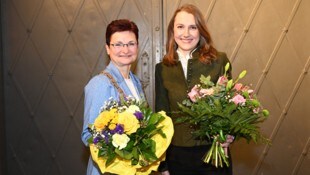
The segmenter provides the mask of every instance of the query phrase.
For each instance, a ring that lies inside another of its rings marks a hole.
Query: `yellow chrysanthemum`
[[[116,126],[116,124],[114,123],[110,123],[108,127],[110,131],[111,130],[114,130]]]
[[[95,129],[101,130],[105,128],[111,121],[112,120],[116,117],[117,117],[116,109],[113,109],[109,111],[104,111],[99,114],[99,116],[95,119],[94,126],[97,128]]]
[[[107,127],[111,130],[114,130],[118,123],[118,115],[116,112],[115,115],[111,121],[110,122],[109,126]]]

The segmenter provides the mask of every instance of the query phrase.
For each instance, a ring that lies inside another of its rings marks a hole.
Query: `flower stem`
[[[206,163],[210,163],[216,167],[221,166],[219,167],[224,167],[223,160],[227,167],[229,166],[228,157],[229,156],[225,155],[224,148],[222,148],[220,143],[219,140],[218,136],[215,136],[210,149],[206,154],[203,159],[204,162]]]

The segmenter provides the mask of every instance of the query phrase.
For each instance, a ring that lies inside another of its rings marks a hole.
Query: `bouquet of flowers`
[[[163,111],[155,113],[149,108],[147,106],[145,102],[140,102],[132,98],[127,98],[121,102],[118,102],[112,99],[108,100],[103,107],[99,115],[93,124],[89,124],[89,129],[93,136],[88,141],[90,145],[91,154],[93,159],[98,165],[102,172],[108,172],[116,174],[124,174],[128,175],[141,174],[149,174],[153,170],[157,170],[160,162],[164,160],[164,154],[170,143],[174,132],[172,121]]]
[[[246,75],[246,71],[241,72],[236,80],[228,79],[227,72],[230,66],[229,63],[225,67],[225,74],[219,78],[216,84],[210,81],[210,76],[206,77],[202,75],[200,78],[200,84],[194,86],[189,94],[188,93],[189,98],[178,104],[183,117],[178,118],[177,122],[187,122],[195,128],[193,135],[198,138],[203,139],[213,140],[210,150],[208,151],[203,159],[206,164],[210,162],[217,167],[219,166],[223,167],[223,162],[229,167],[228,157],[221,146],[226,140],[226,135],[233,135],[236,139],[243,138],[247,140],[247,142],[254,141],[256,144],[259,140],[264,143],[269,143],[269,140],[260,133],[258,124],[266,119],[269,113],[265,108],[264,110],[250,86],[237,82]]]

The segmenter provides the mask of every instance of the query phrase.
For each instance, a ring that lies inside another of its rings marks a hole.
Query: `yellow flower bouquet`
[[[140,102],[132,98],[127,98],[120,103],[112,99],[106,102],[99,115],[93,124],[89,124],[89,129],[93,136],[88,141],[90,145],[90,150],[92,158],[98,165],[102,173],[108,172],[110,173],[132,175],[137,174],[146,175],[151,173],[151,171],[156,171],[160,162],[164,160],[164,154],[170,143],[174,132],[173,125],[171,120],[164,111],[156,113],[149,108],[147,106],[145,102]]]

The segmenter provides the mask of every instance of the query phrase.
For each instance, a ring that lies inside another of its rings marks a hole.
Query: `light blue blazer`
[[[87,140],[91,137],[91,133],[87,130],[88,124],[93,123],[99,114],[100,110],[106,100],[107,101],[111,97],[116,100],[119,100],[119,94],[117,90],[106,76],[102,74],[100,74],[93,77],[88,83],[85,87],[84,91],[85,95],[84,104],[84,117],[83,128],[81,136],[82,140],[87,147],[88,145]],[[105,71],[111,74],[114,78],[118,84],[120,88],[124,91],[126,97],[130,95],[134,97],[128,87],[123,77],[120,72],[114,64],[111,61],[107,67],[106,67]],[[141,99],[145,99],[140,80],[131,72],[129,74],[131,80],[132,80],[137,92],[139,93]],[[88,163],[87,171],[87,175],[99,175],[101,174],[97,165],[93,162],[91,156]]]

